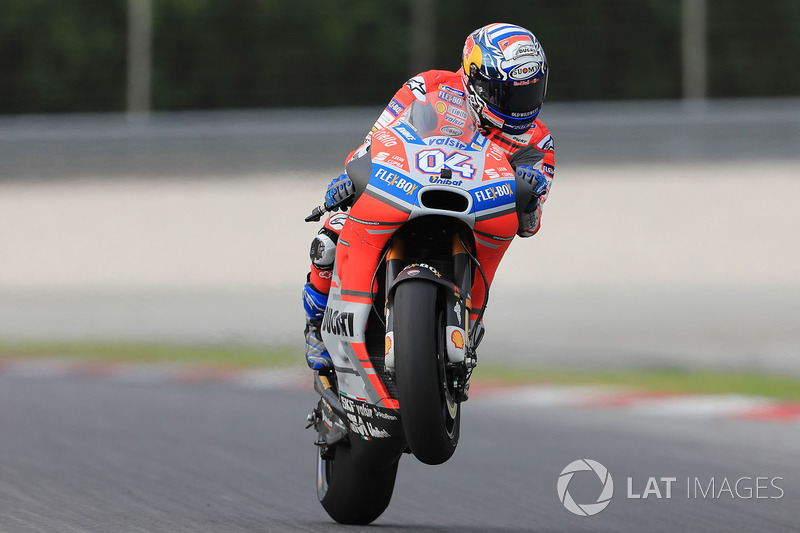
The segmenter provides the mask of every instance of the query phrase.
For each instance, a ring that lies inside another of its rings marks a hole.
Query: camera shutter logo
[[[613,495],[613,480],[607,469],[600,463],[596,461],[588,459],[581,459],[573,462],[566,466],[559,476],[557,487],[559,498],[566,509],[575,514],[581,516],[592,516],[599,513],[608,506]],[[603,485],[603,489],[596,502],[585,504],[579,504],[574,501],[568,490],[568,486],[574,474],[581,471],[593,471],[598,477]]]

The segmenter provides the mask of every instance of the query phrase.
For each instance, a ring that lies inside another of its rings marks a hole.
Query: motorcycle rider
[[[549,67],[540,43],[530,31],[512,24],[496,23],[481,27],[467,37],[463,51],[461,68],[457,71],[430,70],[413,77],[394,95],[361,146],[349,154],[345,162],[368,154],[372,133],[390,125],[416,100],[426,101],[426,94],[439,91],[442,85],[466,97],[469,120],[473,121],[483,134],[504,151],[517,175],[532,185],[533,195],[521,218],[518,236],[529,237],[539,231],[543,204],[547,198],[554,173],[554,145],[549,131],[537,117],[545,98]],[[333,363],[319,332],[330,288],[338,235],[347,217],[345,213],[336,213],[327,220],[311,245],[311,266],[304,289],[306,357],[309,368],[323,372],[333,371]],[[355,190],[346,173],[341,175],[330,182],[325,195],[325,208],[337,206],[345,210],[352,201]]]

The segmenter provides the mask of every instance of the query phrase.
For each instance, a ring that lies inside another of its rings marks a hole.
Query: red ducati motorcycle
[[[315,389],[321,397],[308,422],[317,432],[317,495],[329,515],[339,523],[368,524],[380,516],[390,502],[400,457],[408,451],[425,464],[440,464],[451,458],[459,441],[461,405],[468,397],[470,376],[477,363],[476,348],[481,340],[488,290],[501,259],[518,231],[520,210],[531,200],[531,186],[516,177],[502,150],[479,133],[467,120],[458,128],[449,113],[455,99],[466,117],[463,92],[441,85],[438,99],[430,95],[426,102],[416,101],[391,126],[373,133],[368,151],[345,167],[357,194],[339,236],[330,294],[322,324],[322,336],[334,362],[335,372],[326,376],[315,373]],[[317,206],[306,221],[318,221],[327,210]]]

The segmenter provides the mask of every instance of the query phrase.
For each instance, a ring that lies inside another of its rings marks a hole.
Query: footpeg
[[[322,415],[320,409],[314,409],[309,415],[308,413],[306,420],[309,424],[305,426],[305,429],[308,429],[316,425],[321,419]]]

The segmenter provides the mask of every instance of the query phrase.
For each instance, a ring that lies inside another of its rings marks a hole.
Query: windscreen
[[[455,138],[466,144],[470,143],[474,138],[480,134],[473,122],[467,118],[467,112],[463,107],[432,98],[424,102],[415,100],[406,113],[404,121],[412,127],[420,138],[439,136],[446,136]]]

